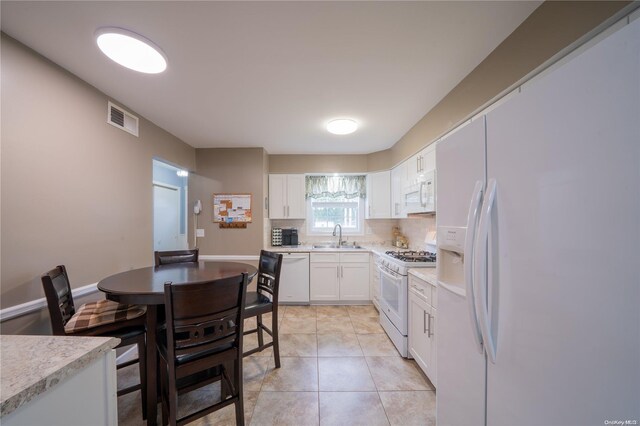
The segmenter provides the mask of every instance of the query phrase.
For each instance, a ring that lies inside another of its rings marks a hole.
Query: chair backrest
[[[198,263],[199,248],[189,250],[165,251],[154,251],[155,262],[155,266],[178,263],[191,263],[189,262]]]
[[[271,297],[272,301],[277,302],[278,298],[280,275],[282,263],[283,255],[263,250],[260,252],[259,269],[257,279],[257,292],[266,293]]]
[[[64,327],[69,320],[75,313],[75,308],[69,281],[66,269],[64,265],[60,265],[55,268],[42,275],[41,278],[47,302],[52,329],[54,335],[66,335]]]
[[[203,283],[174,285],[166,282],[164,289],[165,299],[165,309],[167,321],[167,350],[169,359],[177,361],[181,358],[187,356],[197,358],[199,354],[204,354],[232,347],[236,348],[241,357],[242,351],[243,316],[248,278],[247,273],[236,276]]]

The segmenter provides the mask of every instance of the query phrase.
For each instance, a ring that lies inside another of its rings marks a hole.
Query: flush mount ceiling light
[[[327,130],[331,133],[339,135],[344,135],[352,133],[356,131],[358,127],[358,125],[354,120],[350,119],[337,119],[330,121],[327,125]]]
[[[111,28],[102,28],[96,31],[96,41],[101,51],[108,57],[117,63],[125,67],[139,72],[153,74],[163,72],[167,66],[167,60],[162,50],[151,41],[140,35],[130,31],[119,28],[109,27]]]

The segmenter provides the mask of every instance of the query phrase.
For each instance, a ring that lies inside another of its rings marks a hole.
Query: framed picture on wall
[[[213,223],[252,223],[252,218],[251,205],[252,197],[252,193],[231,194],[233,193],[221,193],[217,194],[213,194]]]

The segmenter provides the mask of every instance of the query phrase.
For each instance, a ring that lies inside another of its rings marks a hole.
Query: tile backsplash
[[[350,243],[355,242],[361,244],[389,245],[392,237],[392,227],[397,225],[398,220],[392,219],[376,219],[374,220],[365,220],[365,233],[360,235],[343,235],[343,239]],[[270,227],[264,231],[266,240],[270,242],[271,227],[276,227],[285,228],[294,227],[298,229],[299,241],[301,244],[327,242],[337,240],[331,234],[325,235],[307,235],[306,220],[271,220]]]
[[[436,216],[423,216],[397,220],[402,233],[408,238],[409,248],[413,250],[427,250],[433,252],[435,251],[435,244],[430,244],[432,235],[427,236],[428,233],[436,231]]]
[[[392,227],[399,226],[401,231],[408,239],[410,249],[417,250],[426,250],[434,251],[436,247],[429,247],[425,241],[428,231],[435,231],[435,216],[428,216],[426,217],[421,217],[402,219],[377,219],[365,220],[365,235],[343,235],[343,239],[350,243],[355,242],[360,244],[375,245],[390,245],[392,238]],[[330,235],[307,235],[306,220],[265,220],[265,232],[264,236],[265,246],[269,246],[271,239],[271,227],[289,228],[294,227],[298,229],[299,241],[302,244],[310,244],[324,242],[333,241],[337,238]]]

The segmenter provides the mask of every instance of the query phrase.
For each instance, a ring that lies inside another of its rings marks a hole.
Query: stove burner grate
[[[406,262],[436,262],[436,254],[431,252],[423,251],[387,251],[386,254],[393,258]]]

